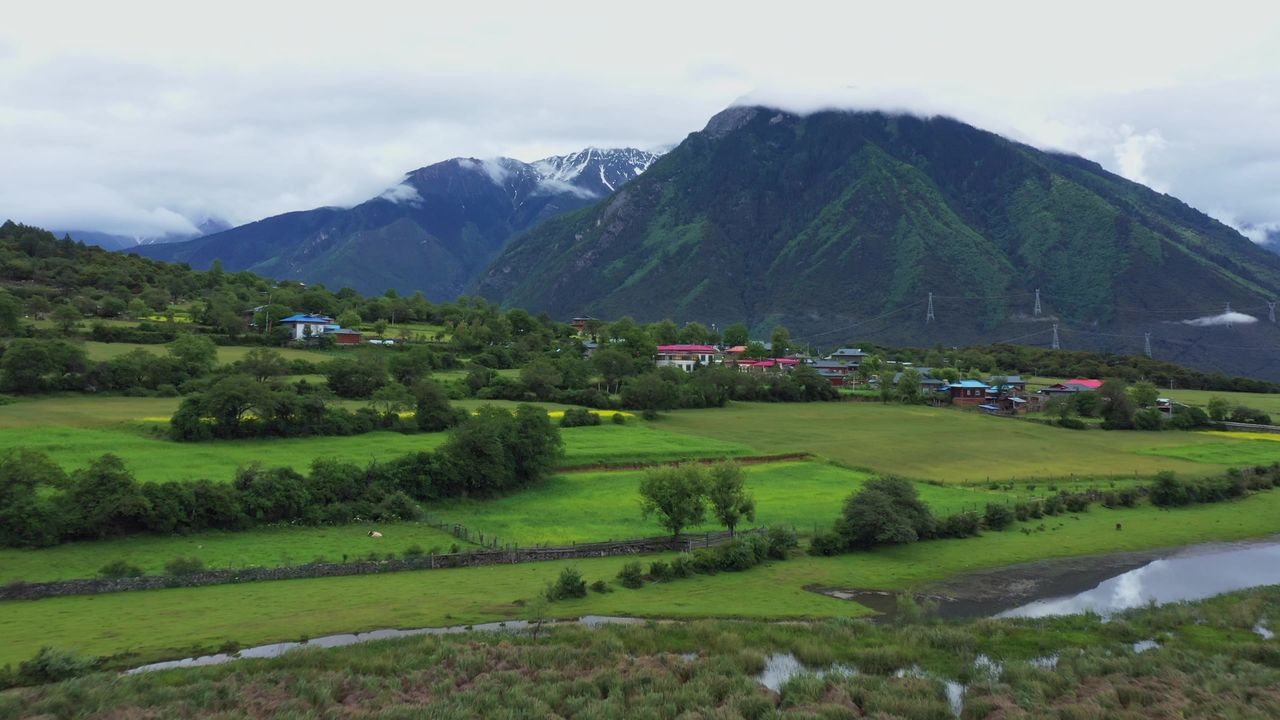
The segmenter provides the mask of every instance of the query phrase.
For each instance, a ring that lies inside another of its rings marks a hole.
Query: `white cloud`
[[[415,206],[419,206],[423,203],[423,199],[417,188],[407,183],[401,183],[385,190],[379,197],[383,198],[397,204],[403,204]]]
[[[207,7],[126,0],[110,3],[52,1],[7,7],[0,43],[0,215],[50,225],[89,224],[91,228],[138,235],[184,230],[190,219],[215,215],[238,223],[289,210],[362,201],[397,183],[407,170],[455,156],[538,158],[591,146],[651,148],[678,141],[736,98],[772,99],[800,107],[871,107],[946,114],[1036,145],[1081,153],[1111,169],[1233,218],[1240,228],[1280,223],[1280,12],[1280,8],[1227,0],[1208,13],[1196,6],[1085,2],[1068,14],[1005,0],[985,4],[982,12],[950,2],[871,6],[819,1],[780,12],[773,3],[695,4],[656,0],[642,14],[580,1],[504,7],[499,14],[484,6],[377,1],[325,11],[291,0],[269,3],[231,0]]]
[[[1238,312],[1232,311],[1227,311],[1218,315],[1208,316],[1187,320],[1180,321],[1184,324],[1198,327],[1221,326],[1227,326],[1241,324],[1252,324],[1258,322],[1258,318],[1253,316]]]

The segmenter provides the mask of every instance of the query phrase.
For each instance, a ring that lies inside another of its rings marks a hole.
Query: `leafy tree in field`
[[[760,341],[751,341],[746,344],[743,357],[750,359],[763,359],[769,357],[770,352]]]
[[[428,377],[437,366],[437,354],[425,345],[416,345],[405,351],[392,354],[387,362],[388,371],[396,381],[407,386],[411,386],[418,381]]]
[[[1212,396],[1208,402],[1207,406],[1209,417],[1216,421],[1222,421],[1227,419],[1232,407],[1230,401],[1220,396]]]
[[[84,351],[78,346],[61,340],[49,341],[22,338],[10,342],[0,360],[0,391],[18,393],[33,393],[59,389],[79,389],[78,382],[74,377],[86,371],[87,361]]]
[[[726,527],[732,536],[740,520],[755,521],[755,500],[745,489],[745,475],[740,464],[732,462],[726,462],[712,466],[707,473],[707,497],[712,513],[722,525]]]
[[[934,378],[946,382],[951,383],[958,382],[962,379],[961,374],[956,368],[946,367],[932,370],[931,373]]]
[[[915,488],[907,481],[897,478],[878,478],[872,480],[846,500],[841,518],[836,521],[835,530],[848,548],[867,549],[878,545],[910,543],[932,532],[934,522],[930,511],[918,498]]]
[[[620,387],[622,380],[633,375],[637,365],[629,354],[612,348],[600,348],[593,353],[591,359],[591,365],[604,381],[606,391],[614,392]]]
[[[1159,396],[1159,391],[1151,382],[1143,380],[1133,384],[1129,389],[1131,397],[1135,405],[1139,408],[1148,408],[1154,406]]]
[[[778,326],[773,329],[771,336],[771,353],[773,357],[785,357],[790,351],[791,340],[789,332],[786,327]]]
[[[749,340],[749,330],[745,324],[741,323],[736,323],[725,328],[723,335],[723,340],[724,344],[731,347],[736,346],[745,346]]]
[[[464,382],[473,395],[477,394],[480,390],[491,385],[498,376],[496,371],[490,368],[478,365],[472,365],[469,369],[465,378]]]
[[[92,461],[87,468],[75,472],[71,478],[69,491],[65,498],[69,505],[69,523],[79,536],[100,538],[137,531],[145,527],[148,503],[135,479],[125,468],[122,459],[108,453]]]
[[[641,511],[645,518],[656,515],[660,525],[678,537],[684,528],[702,523],[706,514],[706,482],[701,468],[693,465],[663,467],[648,471],[640,483]]]
[[[376,335],[380,338],[384,336],[388,326],[388,321],[380,319],[373,322],[373,329]]]
[[[1098,392],[1090,390],[1078,392],[1070,395],[1070,399],[1071,409],[1083,417],[1097,417],[1101,406],[1101,399]]]
[[[176,362],[183,373],[188,377],[200,377],[212,371],[217,364],[217,347],[213,341],[207,337],[189,333],[184,333],[168,345],[168,354]]]
[[[416,412],[415,419],[419,429],[428,432],[442,431],[458,423],[460,413],[452,408],[446,389],[439,383],[432,381],[423,381],[414,386],[415,408]]]
[[[676,387],[665,381],[656,373],[651,372],[629,379],[622,388],[622,403],[624,407],[643,410],[666,410],[674,407],[677,399],[676,394]]]
[[[63,514],[49,499],[48,495],[54,491],[64,489],[68,483],[67,475],[42,452],[22,448],[6,451],[0,455],[0,545],[39,547],[55,544],[59,540],[63,525]]]
[[[369,353],[353,358],[345,358],[331,361],[323,367],[329,387],[337,396],[345,398],[367,398],[378,388],[387,382],[387,370],[380,357]]]
[[[414,393],[400,383],[393,381],[373,392],[369,405],[381,414],[385,415],[399,412],[415,405],[416,399]]]
[[[543,408],[532,405],[520,405],[515,410],[511,437],[508,443],[508,450],[513,454],[515,463],[515,482],[520,486],[532,485],[553,471],[562,457],[563,443],[559,430],[552,422]]]
[[[515,461],[507,446],[510,436],[511,414],[504,409],[485,405],[454,429],[441,449],[450,474],[462,494],[481,496],[493,495],[514,488]]]
[[[838,398],[838,393],[828,380],[822,377],[814,368],[803,364],[796,367],[790,374],[790,379],[801,391],[803,401],[809,402],[833,400]]]
[[[300,474],[289,468],[279,468],[265,469],[256,464],[238,470],[233,485],[239,492],[245,513],[256,521],[264,523],[277,522],[301,516],[310,499],[305,480]]]
[[[686,344],[706,344],[710,342],[711,337],[711,333],[707,327],[701,323],[697,322],[690,322],[683,327],[679,332],[678,337],[678,342]]]
[[[564,376],[555,363],[549,359],[540,356],[521,369],[520,376],[522,383],[526,389],[540,399],[545,400],[550,398],[555,391],[564,381]]]
[[[60,330],[64,333],[69,333],[83,318],[83,313],[70,303],[64,303],[57,306],[53,311],[53,319]]]
[[[284,376],[289,374],[290,368],[288,361],[278,352],[267,348],[253,348],[240,360],[236,364],[237,369],[242,373],[249,375],[259,382],[265,382],[272,378]]]
[[[1133,401],[1124,382],[1116,379],[1107,379],[1098,390],[1101,407],[1101,415],[1104,421],[1104,426],[1113,429],[1126,429],[1132,427],[1135,410]]]
[[[680,330],[676,324],[668,318],[648,326],[647,330],[655,343],[661,345],[666,345],[678,343]]]

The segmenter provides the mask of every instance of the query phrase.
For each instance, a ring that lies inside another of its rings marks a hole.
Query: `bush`
[[[798,537],[794,531],[784,527],[777,526],[769,528],[766,536],[767,544],[767,556],[772,559],[785,560],[789,555],[790,551],[798,546]]]
[[[1090,504],[1090,500],[1088,496],[1082,493],[1064,493],[1063,496],[1064,505],[1067,511],[1074,513],[1087,512]]]
[[[139,577],[143,575],[144,571],[139,567],[121,559],[110,562],[99,569],[98,574],[104,578],[124,578]]]
[[[682,553],[672,560],[671,565],[671,575],[676,578],[686,578],[694,574],[694,568],[691,556],[686,553]]]
[[[1147,431],[1158,431],[1164,429],[1165,424],[1163,413],[1157,409],[1153,408],[1147,408],[1136,412],[1134,416],[1133,422],[1135,429]]]
[[[1015,516],[1008,506],[1001,504],[989,503],[986,506],[983,518],[984,524],[988,529],[999,531],[1008,528],[1013,524]]]
[[[1056,424],[1063,428],[1075,430],[1084,430],[1087,428],[1087,424],[1078,418],[1066,417],[1057,420]]]
[[[653,561],[650,566],[649,571],[649,575],[654,581],[665,582],[672,579],[672,573],[670,565],[663,561]]]
[[[652,421],[657,420],[660,416],[658,412],[651,408],[649,408],[642,411],[642,418],[647,421]]]
[[[19,676],[25,680],[39,684],[62,681],[85,674],[93,668],[95,662],[71,652],[59,650],[46,646],[41,648],[31,660],[19,664]]]
[[[631,589],[637,589],[643,586],[644,582],[642,565],[638,562],[629,562],[622,567],[617,576],[619,582],[623,587]]]
[[[602,580],[596,580],[590,585],[590,589],[594,592],[602,594],[609,593],[613,591],[609,584]]]
[[[414,544],[405,549],[402,554],[405,559],[410,559],[419,557],[425,554],[424,550],[420,545]]]
[[[611,422],[616,425],[626,425],[626,417],[621,413],[614,413],[611,418]]]
[[[972,512],[962,512],[945,517],[938,523],[937,536],[941,538],[961,538],[978,536],[980,527],[980,522],[977,514]]]
[[[373,518],[379,520],[417,520],[422,518],[423,512],[417,503],[403,491],[396,491],[386,496],[373,510]]]
[[[565,411],[560,423],[560,427],[564,428],[588,426],[597,426],[601,424],[601,419],[599,415],[586,409],[580,408],[571,408]]]
[[[204,571],[205,567],[203,560],[195,557],[177,557],[167,562],[164,567],[166,574],[174,576],[190,575]]]
[[[578,570],[571,567],[566,567],[561,572],[558,578],[547,588],[546,595],[547,599],[553,601],[565,599],[587,597],[587,586]]]
[[[811,538],[808,553],[811,555],[822,556],[831,556],[836,555],[842,552],[844,548],[843,540],[838,535],[833,532],[818,532]]]

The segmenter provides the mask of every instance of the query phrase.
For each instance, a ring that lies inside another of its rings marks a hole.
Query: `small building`
[[[297,314],[280,320],[279,324],[291,328],[291,337],[295,340],[301,340],[313,337],[318,337],[323,334],[339,329],[333,318],[321,315],[303,314]]]
[[[722,354],[716,347],[708,345],[675,344],[657,346],[655,365],[659,367],[673,366],[690,373],[696,365],[707,365],[718,360]]]
[[[1079,392],[1096,391],[1102,386],[1102,381],[1094,379],[1071,379],[1046,387],[1041,392],[1051,396],[1056,395],[1071,394]]]
[[[578,334],[585,334],[587,329],[588,324],[595,320],[594,318],[587,316],[573,317],[570,324]]]
[[[858,367],[849,363],[831,359],[824,358],[811,361],[809,365],[817,371],[819,375],[828,380],[832,385],[837,387],[852,384]]]
[[[1026,393],[1027,381],[1019,375],[1009,375],[1007,376],[991,376],[988,381],[991,385],[1001,392],[1012,392],[1018,394]]]
[[[799,365],[800,361],[790,358],[769,358],[771,359],[753,360],[738,360],[733,363],[740,372],[777,372],[788,371]]]
[[[944,390],[949,394],[953,405],[968,406],[977,406],[987,403],[986,392],[988,387],[985,383],[975,380],[963,380],[944,386]]]
[[[363,334],[359,331],[347,328],[339,328],[325,334],[328,336],[333,337],[335,344],[342,346],[350,346],[359,345],[362,340]]]
[[[829,355],[826,359],[850,366],[856,369],[867,355],[859,348],[840,348]]]

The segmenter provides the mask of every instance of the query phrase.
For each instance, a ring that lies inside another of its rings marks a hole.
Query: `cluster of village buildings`
[[[867,354],[858,348],[841,348],[824,357],[813,357],[798,353],[776,358],[754,359],[744,357],[746,346],[721,347],[709,345],[673,344],[656,347],[655,365],[659,367],[676,367],[689,373],[698,365],[720,364],[746,372],[786,372],[802,364],[811,367],[834,386],[857,386],[863,382],[858,371]],[[1050,398],[1082,392],[1096,391],[1103,383],[1096,379],[1074,379],[1055,384],[1033,393],[1028,391],[1026,382],[1020,375],[992,376],[986,382],[972,379],[949,381],[934,377],[932,368],[916,367],[924,397],[954,405],[972,407],[994,414],[1017,414],[1039,411]],[[872,376],[865,379],[866,385],[878,387],[883,378]],[[904,373],[896,371],[887,381],[896,386]]]

